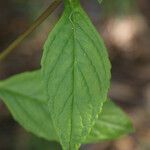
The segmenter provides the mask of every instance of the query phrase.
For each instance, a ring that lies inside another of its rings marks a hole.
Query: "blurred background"
[[[126,136],[114,141],[102,142],[98,144],[91,144],[82,146],[81,150],[150,150],[150,0],[105,0],[100,4],[95,0],[81,0],[84,8],[86,9],[91,19],[100,33],[104,40],[108,49],[112,65],[112,84],[109,95],[117,104],[121,106],[130,117],[136,130],[133,134]],[[0,62],[0,80],[5,79],[15,74],[26,71],[34,70],[40,67],[40,61],[42,53],[42,46],[49,32],[57,21],[60,16],[64,6],[60,6],[43,24],[23,42],[4,60]],[[47,7],[51,2],[51,0],[0,0],[0,53],[5,48],[32,24],[32,23]],[[40,139],[27,132],[19,125],[14,121],[11,115],[1,100],[0,101],[0,150],[55,150],[55,147],[60,147],[55,143],[50,143],[42,139]]]

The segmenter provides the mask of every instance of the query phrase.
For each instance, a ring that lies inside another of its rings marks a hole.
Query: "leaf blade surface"
[[[131,121],[129,118],[120,107],[117,106],[114,102],[109,99],[104,104],[104,105],[103,109],[91,131],[85,142],[86,143],[94,143],[105,140],[112,140],[120,137],[126,134],[131,133],[134,131]]]
[[[46,104],[47,103],[45,90],[41,79],[41,74],[40,70],[29,73],[30,72],[20,74],[3,81],[0,81],[0,96],[9,109],[16,121],[20,123],[26,130],[31,132],[35,134],[40,137],[42,137],[49,140],[56,140],[58,139],[55,133],[55,131],[53,127],[50,115],[48,108]]]
[[[48,97],[49,104],[49,108],[56,131],[60,139],[61,143],[64,147],[64,149],[78,149],[79,145],[86,137],[90,131],[99,113],[103,103],[106,99],[109,86],[110,78],[110,65],[106,49],[102,40],[90,21],[84,12],[81,7],[77,7],[73,12],[68,9],[66,9],[63,15],[58,23],[50,34],[46,42],[44,47],[44,51],[42,59],[42,70]]]
[[[8,107],[14,117],[24,128],[33,133],[50,141],[53,140],[59,141],[59,139],[56,134],[56,132],[53,126],[52,122],[47,106],[46,94],[42,94],[44,93],[44,87],[42,83],[42,79],[41,75],[40,71],[41,70],[28,73],[23,73],[12,77],[6,80],[0,82],[0,96],[4,102]],[[133,128],[131,122],[124,112],[110,100],[106,100],[108,101],[104,103],[103,111],[99,116],[95,124],[87,138],[83,143],[93,143],[98,142],[104,140],[111,140],[119,137],[122,135],[129,133],[133,131]],[[40,92],[40,99],[35,98]],[[41,127],[41,122],[46,122],[47,124],[43,123]],[[25,125],[29,123],[30,121],[30,125]],[[23,84],[27,84],[24,87]],[[14,93],[18,93],[15,95],[14,97]],[[35,88],[30,88],[32,87],[37,87]],[[17,110],[18,106],[20,108]],[[44,118],[44,120],[42,119],[40,118]],[[42,86],[37,86],[40,85]],[[27,108],[29,107],[30,109]],[[22,117],[25,116],[27,117]]]

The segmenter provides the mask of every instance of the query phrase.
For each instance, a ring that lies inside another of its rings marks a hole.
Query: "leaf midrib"
[[[73,119],[74,119],[73,114],[74,113],[74,107],[73,106],[74,106],[74,99],[76,98],[74,96],[75,95],[75,82],[74,81],[75,81],[75,63],[77,62],[75,61],[75,26],[74,26],[74,14],[73,14],[74,12],[71,13],[70,15],[72,15],[72,16],[69,16],[69,19],[71,19],[71,17],[73,17],[72,19],[73,19],[73,20],[70,20],[71,25],[72,24],[72,28],[73,28],[73,53],[72,53],[73,55],[72,54],[73,64],[72,65],[73,65],[73,74],[72,75],[73,75],[73,88],[72,91],[73,91],[73,99],[72,99],[72,104],[71,104],[71,131],[70,131],[70,142],[69,142],[69,148],[71,150],[71,145],[72,143],[71,143],[72,142],[72,132],[73,132]],[[71,22],[72,21],[72,22]],[[73,23],[73,24],[72,23]]]

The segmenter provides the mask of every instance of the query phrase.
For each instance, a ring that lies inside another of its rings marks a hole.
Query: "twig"
[[[0,61],[2,60],[14,50],[27,36],[31,33],[45,20],[58,6],[61,2],[63,0],[54,0],[50,5],[41,15],[42,16],[39,16],[27,30],[22,34],[13,42],[4,50],[2,51],[4,52],[0,53]]]

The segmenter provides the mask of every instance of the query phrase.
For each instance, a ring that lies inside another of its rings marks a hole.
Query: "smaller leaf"
[[[14,117],[24,128],[33,133],[50,141],[53,140],[59,141],[59,140],[53,127],[51,117],[48,110],[46,96],[42,82],[42,79],[40,71],[33,71],[35,72],[27,73],[23,73],[10,78],[4,81],[0,81],[0,96],[8,107]],[[125,134],[129,133],[133,131],[133,128],[130,120],[127,116],[119,107],[115,105],[112,101],[108,100],[105,104],[104,102],[103,110],[91,131],[85,142],[85,143],[89,143],[98,142],[104,140],[111,140],[119,137]]]
[[[46,104],[46,96],[44,88],[42,83],[40,71],[36,71],[29,73],[25,73],[17,75],[6,80],[0,82],[0,96],[9,109],[16,121],[17,121],[27,130],[35,134],[40,137],[42,137],[49,140],[56,140],[58,139],[55,133],[55,131],[52,124],[51,117],[49,113],[48,108]]]
[[[118,138],[123,135],[133,132],[134,130],[131,122],[127,115],[116,105],[111,101],[109,100],[104,104],[102,113],[100,114],[98,119],[96,122],[96,123],[92,129],[90,134],[85,142],[85,143],[89,143],[98,142],[104,140],[110,140]]]

